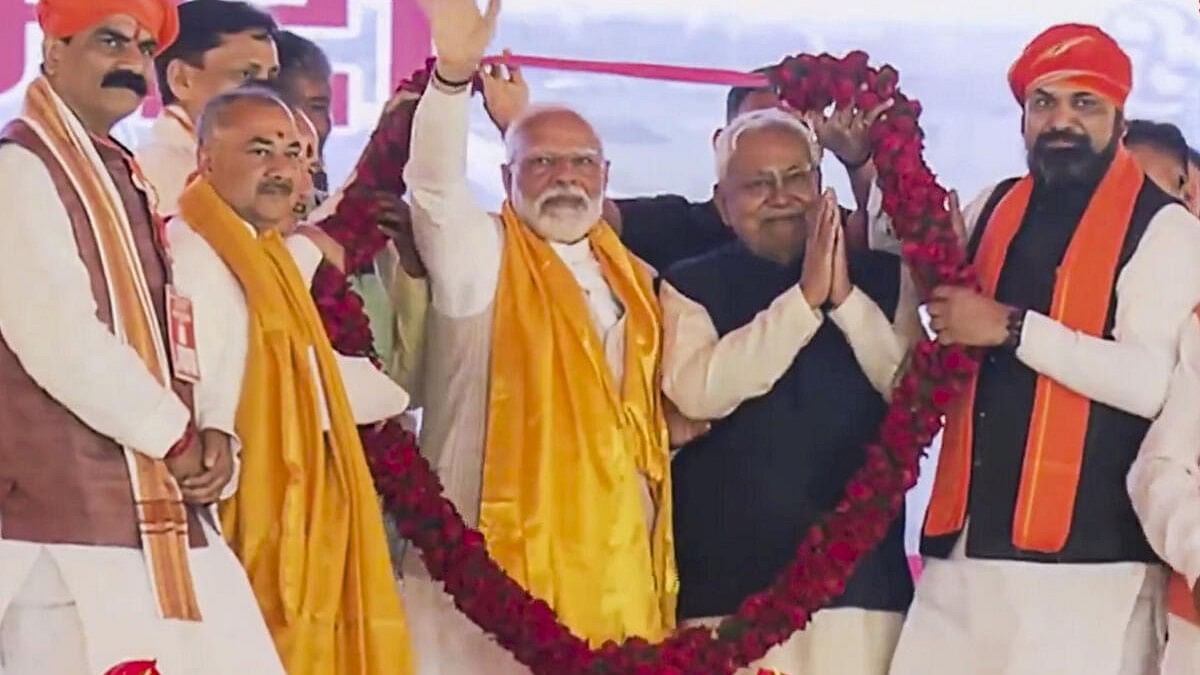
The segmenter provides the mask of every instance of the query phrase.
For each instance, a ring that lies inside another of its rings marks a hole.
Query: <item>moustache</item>
[[[1090,150],[1089,138],[1085,135],[1064,131],[1050,131],[1039,136],[1035,142],[1034,151],[1038,153],[1067,152],[1077,152],[1081,150]],[[1051,143],[1062,143],[1067,145],[1056,147],[1051,147]]]
[[[125,70],[117,70],[107,73],[101,81],[101,88],[122,88],[130,90],[140,97],[146,97],[149,87],[147,79],[140,74]]]
[[[261,195],[270,195],[291,196],[294,192],[294,186],[291,180],[269,179],[260,183],[257,189],[257,193]]]
[[[572,206],[578,209],[585,208],[588,204],[589,198],[585,191],[580,188],[573,188],[554,189],[545,193],[539,197],[537,204],[539,211],[544,210],[548,207],[561,206]]]

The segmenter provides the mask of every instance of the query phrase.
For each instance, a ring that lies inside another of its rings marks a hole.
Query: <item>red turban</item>
[[[1095,26],[1076,24],[1065,24],[1049,28],[1031,42],[1009,70],[1009,81],[1014,97],[1023,105],[1029,93],[1038,87],[1055,82],[1065,82],[1093,92],[1112,101],[1118,107],[1124,107],[1132,85],[1132,65],[1130,59],[1113,38]]]
[[[167,48],[178,37],[179,27],[178,11],[174,0],[39,0],[36,10],[39,24],[46,35],[57,38],[69,37],[94,26],[106,18],[115,15],[128,15],[156,37],[158,53]]]

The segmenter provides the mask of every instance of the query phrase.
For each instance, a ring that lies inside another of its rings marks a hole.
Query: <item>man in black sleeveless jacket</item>
[[[1051,28],[1033,40],[1009,72],[1010,87],[1020,106],[1030,174],[987,191],[959,215],[956,198],[951,212],[961,226],[983,290],[936,288],[929,305],[931,324],[941,342],[984,349],[980,373],[949,413],[921,546],[927,562],[891,669],[894,675],[1016,675],[1147,675],[1157,672],[1162,642],[1164,571],[1137,520],[1124,482],[1150,423],[1162,407],[1178,352],[1180,332],[1200,299],[1200,223],[1145,176],[1123,143],[1124,105],[1132,84],[1132,63],[1113,39],[1094,26],[1064,25]]]
[[[664,392],[688,418],[712,421],[712,431],[681,448],[673,463],[676,547],[681,584],[680,621],[704,624],[734,612],[745,597],[765,589],[790,562],[808,527],[840,498],[849,477],[864,462],[864,450],[886,411],[884,398],[919,327],[913,295],[898,259],[885,253],[848,253],[834,195],[821,192],[820,147],[810,128],[786,112],[770,109],[738,117],[719,137],[716,207],[739,239],[704,256],[673,266],[660,287],[664,318]],[[885,674],[913,590],[903,546],[904,518],[899,517],[878,549],[863,560],[835,608],[819,611],[810,627],[768,654],[758,666],[789,673]]]

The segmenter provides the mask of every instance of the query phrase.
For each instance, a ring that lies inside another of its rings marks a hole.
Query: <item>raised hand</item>
[[[436,68],[442,78],[454,82],[465,82],[473,78],[486,50],[494,35],[500,8],[500,0],[489,0],[485,11],[481,13],[474,0],[419,0],[430,22],[432,37],[438,60]]]
[[[823,194],[816,219],[808,226],[804,256],[801,289],[810,306],[818,309],[829,299],[832,286],[834,253],[836,243],[837,229],[841,227],[838,218],[838,207],[834,191],[830,188]]]
[[[492,64],[484,68],[482,74],[482,84],[485,110],[499,131],[504,134],[512,122],[530,103],[530,90],[519,67],[509,64],[508,59],[512,53],[508,50],[504,50],[504,61],[500,64]]]
[[[870,155],[871,150],[869,132],[871,127],[880,116],[895,104],[890,98],[867,112],[851,104],[835,110],[827,117],[820,111],[812,111],[802,114],[803,119],[811,126],[821,146],[833,153],[844,164],[850,166],[859,166],[866,162]]]

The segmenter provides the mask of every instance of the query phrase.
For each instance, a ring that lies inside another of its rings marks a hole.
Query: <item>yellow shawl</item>
[[[292,675],[387,675],[412,672],[407,631],[393,577],[379,506],[334,353],[310,295],[279,233],[263,232],[258,238],[204,179],[194,181],[180,199],[180,214],[213,248],[241,283],[249,312],[249,349],[236,426],[243,445],[240,484],[236,497],[222,506],[225,535],[244,566],[288,672]],[[323,388],[331,430],[323,435],[317,386]],[[316,355],[316,379],[309,356]]]
[[[504,240],[494,319],[480,522],[491,556],[532,594],[548,602],[567,626],[594,645],[635,635],[656,641],[673,629],[678,582],[674,565],[668,443],[660,396],[661,320],[650,276],[605,222],[594,227],[587,238],[607,281],[626,313],[623,383],[616,381],[605,359],[604,341],[597,333],[582,289],[549,244],[521,223],[509,204],[502,215]],[[646,477],[656,512],[652,527],[647,527],[642,477]]]

